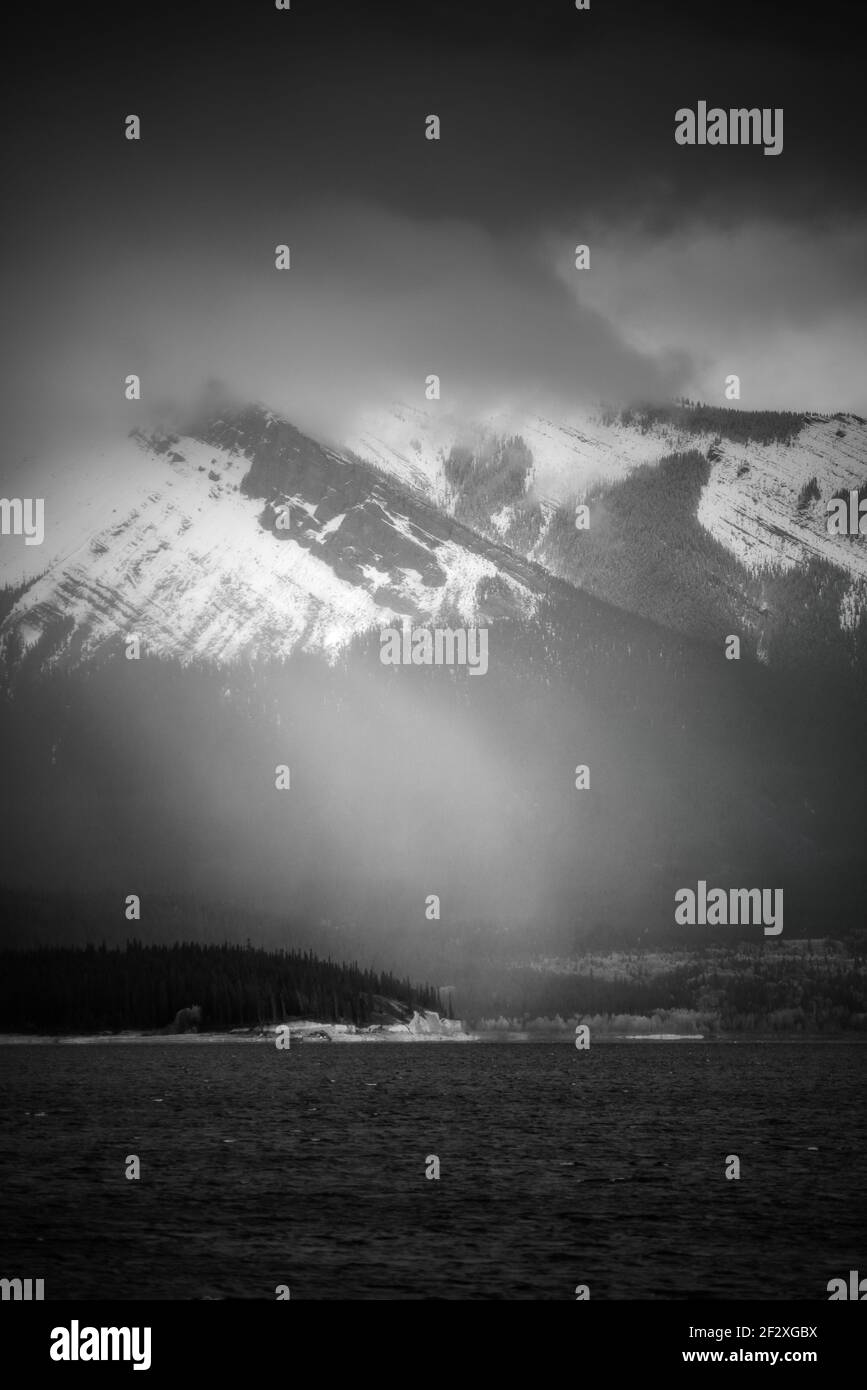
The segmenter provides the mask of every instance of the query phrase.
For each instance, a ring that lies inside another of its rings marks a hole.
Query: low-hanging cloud
[[[401,399],[425,404],[425,377],[434,373],[441,378],[443,409],[474,414],[499,403],[565,405],[601,398],[669,397],[684,379],[687,362],[675,349],[653,354],[630,347],[597,309],[576,302],[564,289],[538,238],[502,237],[460,221],[418,221],[360,203],[323,202],[298,212],[288,208],[252,230],[240,211],[220,215],[207,241],[180,234],[170,221],[149,240],[147,249],[88,245],[78,248],[79,273],[42,273],[39,297],[19,304],[20,372],[9,380],[15,437],[33,450],[76,433],[169,421],[181,426],[197,411],[205,382],[218,378],[238,400],[263,400],[318,436],[339,441],[360,411]],[[132,372],[141,377],[142,404],[124,400],[124,378]],[[290,245],[291,269],[275,269],[275,246]]]
[[[636,350],[652,355],[677,347],[693,364],[685,389],[689,395],[722,404],[725,378],[730,371],[740,375],[742,406],[754,409],[843,410],[867,413],[863,364],[867,355],[867,289],[862,272],[867,217],[800,225],[769,218],[749,218],[732,225],[689,219],[673,230],[651,234],[641,223],[597,224],[593,235],[598,273],[580,281],[581,302],[612,322]],[[560,255],[561,282],[578,291],[569,261]]]

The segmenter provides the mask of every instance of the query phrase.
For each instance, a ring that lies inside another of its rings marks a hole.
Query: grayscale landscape
[[[87,48],[83,15],[58,15],[53,58],[34,18],[25,27],[28,80],[12,76],[21,141],[10,164],[0,554],[0,749],[6,810],[0,844],[0,1276],[44,1278],[47,1300],[269,1300],[285,1285],[294,1300],[827,1300],[830,1281],[864,1265],[867,1014],[867,375],[866,202],[853,139],[859,58],[825,26],[738,4],[716,23],[684,5],[497,6],[445,4],[429,14],[328,2],[207,15],[196,3],[112,17],[94,4],[102,45]]]

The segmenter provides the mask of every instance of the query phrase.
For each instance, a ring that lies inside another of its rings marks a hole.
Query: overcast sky
[[[583,402],[692,395],[723,403],[724,377],[740,375],[743,406],[867,410],[867,186],[863,177],[863,65],[844,6],[774,14],[755,1],[702,6],[592,0],[590,12],[577,12],[570,0],[385,6],[374,1],[294,0],[288,12],[245,0],[222,6],[151,0],[146,5],[33,10],[6,78],[3,248],[5,469],[67,439],[130,423],[122,378],[138,372],[149,411],[184,415],[211,377],[289,413],[303,426],[339,439],[358,409],[398,398],[424,404],[424,377],[439,373],[445,402],[463,410],[519,402],[564,411]],[[784,108],[784,152],[767,158],[760,148],[681,148],[674,141],[675,110],[703,99],[711,105]],[[273,268],[277,243],[291,245],[291,271]],[[128,113],[142,117],[141,142],[123,138]],[[574,246],[590,244],[591,269],[574,270]],[[425,140],[425,116],[441,119],[441,141]]]

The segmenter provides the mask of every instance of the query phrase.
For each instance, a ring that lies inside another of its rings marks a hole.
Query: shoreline
[[[482,1045],[555,1044],[573,1047],[572,1035],[489,1032],[417,1033],[396,1030],[371,1033],[328,1032],[334,1025],[308,1025],[311,1036],[302,1031],[290,1034],[290,1046],[312,1046],[332,1044],[372,1045],[409,1044],[478,1044]],[[113,1034],[80,1035],[72,1034],[24,1034],[0,1033],[0,1046],[89,1046],[102,1045],[117,1046],[146,1044],[196,1046],[240,1044],[276,1046],[276,1028],[268,1032],[217,1032],[170,1034],[155,1034],[131,1030]],[[867,1044],[867,1038],[856,1035],[763,1035],[743,1034],[723,1036],[619,1033],[605,1033],[592,1039],[594,1046],[625,1042],[642,1043],[698,1043],[710,1046],[752,1043],[767,1045],[778,1044]]]
[[[0,1034],[0,1045],[128,1045],[147,1044],[170,1045],[214,1045],[227,1044],[276,1046],[276,1034],[192,1033],[168,1035],[128,1032],[106,1035],[53,1035]],[[311,1046],[335,1043],[344,1044],[466,1043],[480,1041],[479,1035],[471,1034],[448,1035],[396,1033],[391,1035],[337,1034],[324,1037],[292,1037],[291,1046]]]

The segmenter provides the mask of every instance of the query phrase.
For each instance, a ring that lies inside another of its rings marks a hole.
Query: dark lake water
[[[867,1113],[863,1096],[867,1048],[844,1044],[746,1044],[607,1044],[580,1053],[570,1045],[306,1045],[282,1052],[268,1045],[17,1046],[0,1048],[0,1277],[45,1277],[47,1298],[267,1298],[285,1283],[294,1299],[573,1299],[576,1284],[588,1284],[591,1298],[827,1298],[827,1280],[867,1266]],[[125,1179],[125,1158],[134,1153],[141,1159],[141,1181]],[[740,1157],[740,1181],[723,1177],[728,1154]],[[428,1154],[440,1158],[440,1180],[424,1177]]]

